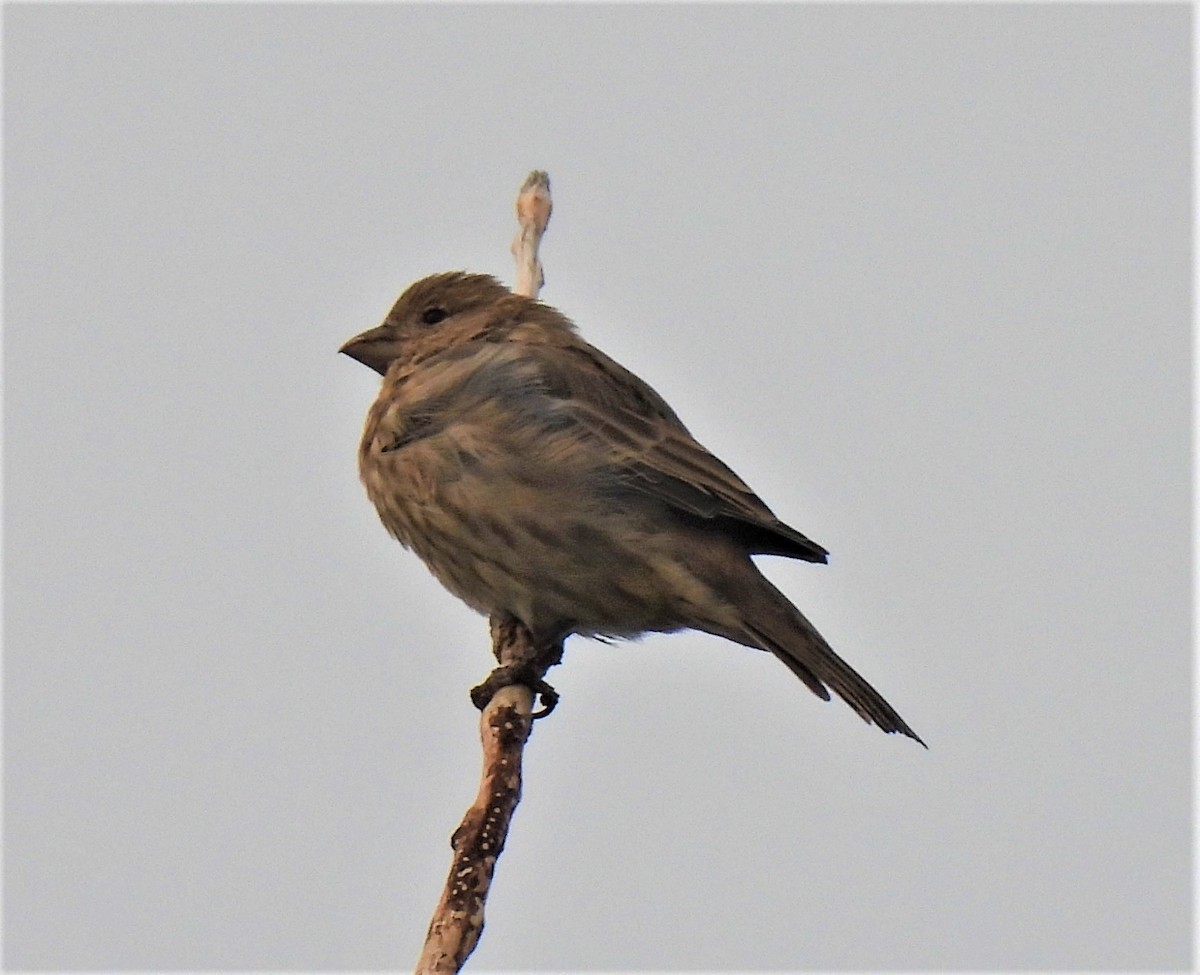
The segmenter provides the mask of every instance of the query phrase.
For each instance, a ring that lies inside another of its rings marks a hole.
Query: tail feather
[[[760,599],[745,607],[755,618],[744,623],[748,641],[774,654],[820,698],[830,700],[830,688],[866,721],[874,724],[887,733],[901,733],[928,747],[883,697],[835,652],[816,629],[786,597],[760,575],[761,582],[768,590],[764,595],[771,598]]]

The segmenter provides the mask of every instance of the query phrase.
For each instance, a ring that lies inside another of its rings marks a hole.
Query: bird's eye
[[[440,322],[447,317],[447,312],[441,308],[434,307],[424,311],[422,315],[422,321],[426,324],[432,325]]]

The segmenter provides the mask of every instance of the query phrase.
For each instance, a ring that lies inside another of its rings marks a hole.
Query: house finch
[[[537,645],[552,646],[571,634],[621,638],[692,628],[773,653],[817,695],[828,701],[831,688],[869,723],[921,740],[881,695],[838,656],[812,625],[755,567],[751,555],[768,554],[824,563],[827,550],[779,520],[734,472],[696,441],[670,407],[650,386],[578,336],[572,321],[544,303],[512,293],[491,276],[455,272],[432,275],[408,287],[380,325],[351,339],[339,350],[383,375],[381,392],[369,411],[358,455],[362,481],[388,532],[418,555],[447,589],[479,612],[521,622]]]

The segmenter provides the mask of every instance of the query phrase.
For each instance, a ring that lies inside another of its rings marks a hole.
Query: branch
[[[454,855],[449,875],[429,928],[426,942],[415,972],[421,975],[458,972],[479,941],[484,922],[484,906],[497,859],[504,846],[511,817],[520,797],[522,752],[531,727],[532,691],[517,684],[499,690],[481,716],[480,731],[483,750],[483,771],[479,791],[451,840]]]
[[[483,766],[479,792],[450,841],[454,854],[446,884],[428,929],[426,940],[415,975],[444,975],[458,972],[478,943],[484,924],[484,908],[497,858],[504,847],[511,818],[520,798],[523,749],[531,731],[534,691],[526,685],[510,683],[496,691],[482,711],[480,720]],[[552,210],[548,175],[543,171],[530,172],[519,193],[515,207],[520,229],[510,248],[518,266],[515,292],[535,299],[545,279],[537,251]],[[494,654],[499,664],[490,681],[500,672],[524,674],[524,679],[543,686],[545,672],[561,659],[562,645],[537,648],[526,628],[514,619],[494,616],[489,621]],[[553,703],[542,690],[543,703],[548,710]]]
[[[551,215],[552,205],[548,173],[536,169],[528,175],[520,190],[516,203],[516,211],[520,229],[510,248],[517,265],[517,278],[513,292],[535,299],[544,283],[544,271],[538,256],[538,249]]]

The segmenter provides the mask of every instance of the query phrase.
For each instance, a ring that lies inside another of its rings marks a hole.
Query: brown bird
[[[539,645],[551,646],[569,635],[627,638],[691,628],[773,653],[818,696],[828,701],[831,688],[870,724],[920,740],[892,706],[834,652],[803,614],[757,570],[750,556],[767,554],[825,563],[827,550],[779,520],[734,472],[697,442],[665,401],[647,384],[581,338],[570,320],[542,302],[514,294],[491,276],[453,272],[422,278],[401,295],[382,324],[351,339],[339,350],[383,375],[381,392],[369,411],[359,452],[360,477],[388,532],[418,555],[447,589],[479,612],[520,621]]]

